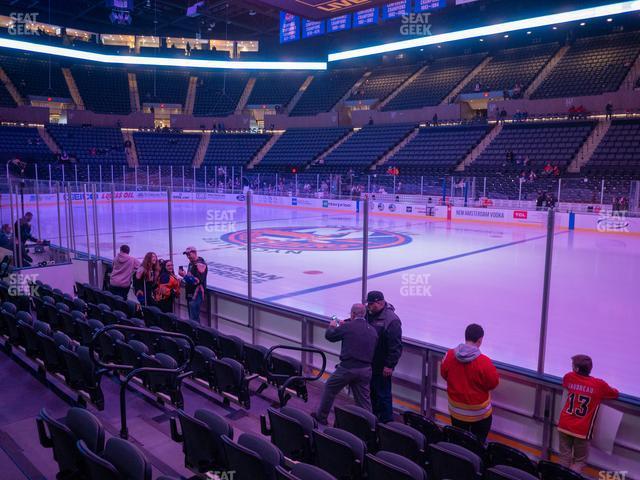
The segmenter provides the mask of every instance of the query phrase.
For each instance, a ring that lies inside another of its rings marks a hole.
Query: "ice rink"
[[[546,237],[546,227],[451,221],[372,214],[369,225],[368,290],[382,290],[402,320],[404,337],[442,346],[451,347],[462,341],[465,326],[472,322],[483,324],[486,334],[482,350],[495,360],[536,371],[539,346]],[[640,239],[639,235],[555,230],[545,368],[545,373],[560,376],[569,371],[571,355],[583,353],[594,357],[594,375],[604,378],[627,394],[640,396],[640,381],[634,349],[640,342]],[[362,285],[362,213],[324,209],[291,208],[253,205],[251,214],[253,297],[317,314],[346,316],[351,304],[360,300]],[[242,294],[247,294],[246,204],[210,201],[176,200],[172,206],[173,255],[176,266],[185,265],[184,248],[193,244],[209,264],[209,286]],[[127,243],[137,258],[152,250],[164,259],[169,257],[169,220],[166,200],[116,202],[116,245]],[[113,247],[110,201],[100,201],[97,205],[100,256],[111,258]],[[67,245],[66,233],[59,234],[55,204],[40,205],[40,236]],[[84,208],[80,200],[74,204],[75,250],[87,251],[87,233]],[[95,253],[93,211],[88,209],[90,252]]]

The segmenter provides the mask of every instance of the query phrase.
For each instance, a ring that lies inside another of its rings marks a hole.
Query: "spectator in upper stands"
[[[329,412],[336,396],[345,386],[349,386],[354,397],[356,404],[362,408],[371,411],[370,384],[372,376],[372,363],[378,340],[378,335],[375,328],[365,320],[366,308],[363,304],[354,304],[351,309],[350,318],[340,322],[336,319],[332,320],[325,334],[325,338],[331,342],[342,341],[340,356],[340,362],[333,373],[325,384],[319,407],[316,413],[312,414],[320,424],[326,425]]]
[[[539,192],[539,193],[536,200],[536,209],[538,210],[542,210],[545,204],[546,200],[546,192]]]
[[[447,383],[447,392],[452,425],[459,428],[469,431],[477,436],[480,441],[484,443],[491,428],[492,418],[492,408],[490,392],[498,386],[499,378],[497,370],[490,359],[479,351],[483,341],[484,331],[480,325],[470,324],[465,331],[465,342],[454,349],[448,351],[441,365],[441,374]]]
[[[185,50],[186,56],[190,56],[192,48],[190,42],[187,41],[186,44],[186,48]]]
[[[173,262],[170,259],[165,261],[161,261],[161,268],[157,287],[154,293],[154,299],[157,306],[164,312],[173,312],[174,300],[180,295],[180,281],[176,275],[175,275]]]
[[[504,123],[507,117],[507,111],[503,108],[500,112],[499,119],[502,123]]]
[[[200,307],[204,299],[207,280],[208,267],[203,258],[198,256],[196,248],[192,246],[186,248],[183,254],[187,256],[189,263],[186,270],[181,265],[179,269],[179,275],[185,283],[185,290],[190,320],[196,322],[200,322]]]
[[[592,359],[586,355],[575,355],[572,359],[572,371],[563,376],[563,387],[567,393],[567,399],[561,412],[558,424],[559,442],[559,463],[580,473],[585,465],[588,455],[589,441],[592,436],[598,410],[602,401],[606,399],[616,399],[619,395],[618,390],[608,385],[604,380],[590,376],[593,366]]]
[[[153,305],[153,293],[156,287],[158,281],[160,265],[159,264],[157,255],[153,252],[148,252],[145,256],[142,263],[136,271],[133,282],[136,296],[141,305]]]
[[[368,123],[368,125],[374,125],[374,121],[372,116],[370,116]]]
[[[623,196],[619,198],[619,211],[623,212],[627,212],[629,209],[629,199]]]
[[[481,90],[481,84],[478,82],[477,81],[474,87],[474,91],[476,92],[480,92]]]
[[[547,193],[545,202],[545,206],[550,209],[554,208],[556,204],[556,202],[555,198],[552,193]]]
[[[437,113],[434,113],[432,120],[433,127],[434,126],[438,126],[438,121],[439,121]]]
[[[41,243],[39,239],[38,239],[32,235],[32,231],[31,222],[33,218],[33,214],[30,212],[26,212],[23,217],[16,221],[14,227],[14,232],[19,233],[19,241],[24,245],[28,241],[36,243]]]
[[[135,258],[130,255],[130,247],[124,243],[120,248],[118,253],[114,259],[110,281],[110,290],[113,294],[121,297],[126,301],[130,289],[134,273],[140,266],[140,262]]]
[[[607,102],[605,109],[606,113],[606,117],[609,121],[612,117],[613,113],[613,106],[610,102],[608,104]]]
[[[392,376],[395,368],[402,354],[402,326],[393,306],[385,301],[383,293],[379,291],[372,291],[367,294],[367,321],[377,330],[378,340],[372,364],[371,395],[373,413],[377,416],[379,421],[385,423],[393,420],[392,396]]]

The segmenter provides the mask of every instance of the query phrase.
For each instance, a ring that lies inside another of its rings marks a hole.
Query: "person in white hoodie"
[[[130,247],[127,245],[121,245],[120,250],[116,257],[114,258],[112,271],[110,279],[110,290],[113,294],[121,297],[126,301],[131,287],[132,279],[134,273],[140,265],[140,262],[135,258],[129,255],[130,251]]]

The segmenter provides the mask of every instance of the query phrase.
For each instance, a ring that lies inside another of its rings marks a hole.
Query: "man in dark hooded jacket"
[[[393,306],[385,301],[383,293],[379,291],[372,291],[367,294],[367,320],[376,330],[378,334],[378,340],[372,364],[371,398],[373,413],[378,417],[379,421],[385,423],[393,420],[392,396],[392,378],[393,372],[402,354],[402,331],[401,322]]]

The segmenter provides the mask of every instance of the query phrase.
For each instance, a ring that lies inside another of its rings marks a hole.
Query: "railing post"
[[[58,239],[59,247],[61,248],[63,247],[62,242],[61,218],[60,199],[60,185],[61,184],[57,183],[56,194],[57,217],[58,223]]]
[[[369,236],[368,238],[369,220],[369,200],[366,195],[363,204],[364,213],[363,218],[363,245],[362,268],[362,303],[366,303],[368,278],[368,244]]]
[[[99,227],[97,205],[97,194],[96,185],[92,183],[92,198],[93,216],[94,230],[95,246],[95,250],[96,260],[100,259],[100,250]]]
[[[173,231],[172,224],[172,190],[171,188],[167,190],[168,210],[168,223],[169,245],[169,253],[170,259],[173,263],[173,238],[172,231]]]
[[[138,191],[138,167],[136,166],[134,166],[134,176],[135,190]]]
[[[558,182],[557,199],[557,204],[561,203],[560,202],[561,196],[561,191],[562,179],[560,178],[558,178]]]
[[[83,183],[83,203],[84,209],[85,225],[87,245],[87,250],[88,260],[91,256],[90,251],[90,241],[89,226],[88,222],[89,222],[87,202],[87,196],[88,194],[87,189],[87,185]]]
[[[149,165],[146,165],[146,183],[147,191],[149,191],[150,182],[150,178]]]
[[[185,189],[185,172],[184,165],[181,166],[182,174],[182,190],[184,193]]]
[[[601,204],[602,206],[604,203],[604,195],[605,185],[605,181],[606,180],[602,179],[601,184],[600,205]]]
[[[207,167],[205,164],[204,169],[204,185],[205,193],[209,192],[208,191],[208,178],[207,171]]]
[[[111,187],[111,212],[112,234],[113,252],[113,256],[115,259],[117,250],[116,249],[116,232],[115,209],[115,186],[112,182]]]
[[[539,341],[538,360],[537,370],[538,374],[544,374],[546,347],[546,341],[548,326],[548,319],[551,279],[555,222],[555,213],[554,209],[549,209],[547,221],[547,236],[545,256],[545,265],[543,281],[543,291]]]
[[[247,292],[248,300],[252,301],[253,296],[252,287],[252,234],[251,213],[252,195],[250,189],[246,196],[246,216],[247,214],[246,223],[247,249],[247,265],[248,279]]]

